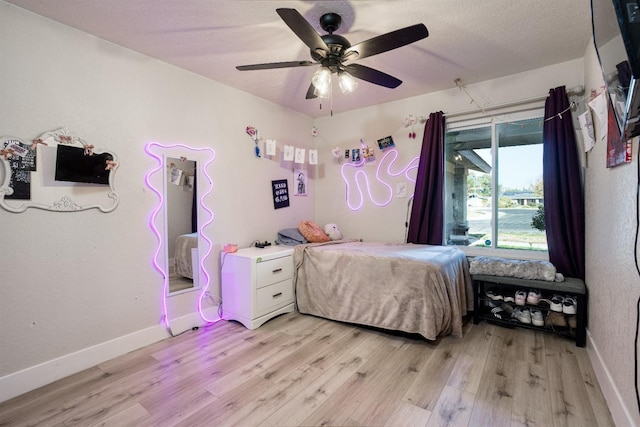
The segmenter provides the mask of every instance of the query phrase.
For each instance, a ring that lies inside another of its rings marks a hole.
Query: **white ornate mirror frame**
[[[207,172],[207,167],[215,160],[215,151],[210,148],[196,148],[181,144],[166,145],[155,142],[150,142],[145,145],[145,152],[157,161],[157,165],[145,177],[146,184],[158,197],[158,204],[152,213],[149,222],[150,227],[157,239],[158,243],[152,259],[153,267],[159,272],[163,279],[163,319],[165,326],[170,327],[167,303],[167,298],[171,296],[169,292],[169,275],[167,251],[165,215],[162,214],[165,208],[164,181],[165,157],[186,157],[197,162],[198,231],[198,262],[199,272],[193,274],[198,274],[200,285],[199,289],[200,293],[198,300],[198,310],[202,319],[211,323],[215,319],[209,319],[203,310],[203,301],[208,295],[211,276],[206,266],[206,262],[213,248],[212,240],[207,235],[206,228],[212,223],[214,216],[212,211],[204,204],[204,200],[213,191],[213,183]]]
[[[5,136],[0,138],[0,207],[10,212],[20,213],[32,208],[61,212],[72,212],[93,209],[98,209],[102,212],[107,213],[112,211],[119,205],[119,199],[114,186],[114,178],[118,162],[116,155],[110,151],[98,149],[65,128],[60,128],[53,131],[46,132],[29,142],[16,137]],[[54,186],[55,156],[51,150],[58,145],[77,146],[83,149],[86,156],[99,155],[105,153],[110,155],[111,160],[105,160],[105,170],[109,170],[108,187],[100,185],[66,182],[57,182]],[[35,172],[31,173],[30,184],[36,192],[46,186],[46,194],[54,197],[53,201],[6,199],[14,191],[10,186],[12,172],[10,160],[21,156],[17,151],[26,147],[26,151],[39,152],[36,158],[37,166]],[[106,201],[96,203],[95,200],[105,197]],[[77,201],[78,197],[87,201]]]

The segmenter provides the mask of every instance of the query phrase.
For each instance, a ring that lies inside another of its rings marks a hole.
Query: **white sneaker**
[[[518,307],[514,309],[513,315],[520,323],[527,324],[531,324],[531,314],[529,310],[530,309]]]
[[[492,309],[491,312],[494,316],[495,317],[499,319],[503,319],[503,317],[505,314],[504,310],[500,307],[496,307]]]
[[[534,326],[544,326],[544,320],[543,315],[541,311],[537,309],[532,309],[531,312],[531,321]]]
[[[555,294],[552,298],[550,304],[550,310],[557,312],[563,312],[563,307],[564,299],[562,296]]]
[[[528,292],[527,299],[527,303],[533,305],[538,305],[539,301],[540,301],[541,295],[540,291],[538,290],[533,289]]]
[[[562,308],[562,312],[566,314],[576,314],[577,310],[577,303],[576,298],[569,296],[565,296],[567,297],[564,297]]]
[[[510,292],[505,292],[503,297],[505,302],[515,302],[515,294]]]
[[[497,300],[503,300],[503,296],[495,290],[494,289],[490,289],[485,292],[486,296],[492,300],[496,301]]]
[[[520,306],[524,306],[526,302],[526,297],[527,295],[525,291],[519,290],[515,292],[515,304]]]

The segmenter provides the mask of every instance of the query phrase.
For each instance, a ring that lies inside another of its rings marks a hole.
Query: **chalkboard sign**
[[[283,179],[284,180],[278,180],[272,181],[272,189],[274,205],[274,209],[277,209],[289,206],[289,198],[287,180]]]
[[[31,196],[30,190],[31,188],[31,171],[36,171],[36,151],[28,145],[23,143],[17,139],[7,139],[1,147],[9,151],[12,155],[8,160],[11,171],[9,186],[14,192],[10,195],[5,195],[5,199],[30,200]]]

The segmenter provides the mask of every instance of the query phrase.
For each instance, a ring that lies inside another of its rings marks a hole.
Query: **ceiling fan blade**
[[[312,84],[311,83],[306,94],[305,100],[306,99],[312,99],[317,98],[317,95],[315,93],[315,86]]]
[[[241,71],[254,70],[276,69],[281,68],[299,67],[317,65],[317,62],[305,61],[291,61],[287,62],[266,63],[249,65],[236,66],[236,69]]]
[[[318,50],[329,51],[328,47],[321,37],[302,15],[296,9],[279,8],[275,10],[281,18],[290,28],[311,50],[316,51]]]
[[[358,55],[354,58],[360,59],[378,54],[407,45],[422,39],[428,37],[428,30],[424,24],[417,24],[412,26],[407,27],[384,34],[367,40],[350,47],[346,49],[343,56],[349,55],[350,52],[357,52]]]
[[[371,83],[389,88],[397,88],[402,82],[402,81],[386,73],[358,64],[352,64],[345,67],[344,68],[348,73],[357,78]]]

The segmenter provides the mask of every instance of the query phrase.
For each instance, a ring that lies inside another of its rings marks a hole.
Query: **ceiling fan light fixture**
[[[319,98],[329,98],[329,93],[331,93],[331,85],[330,85],[323,91],[317,89],[319,88],[315,88],[313,91],[313,94]]]
[[[315,72],[311,80],[312,83],[315,88],[314,93],[317,96],[324,98],[328,97],[331,85],[331,72],[329,68],[325,67],[321,67],[320,69]]]
[[[354,91],[358,87],[358,83],[357,79],[352,76],[352,75],[345,71],[340,71],[338,74],[338,78],[340,89],[343,94],[348,94]]]

